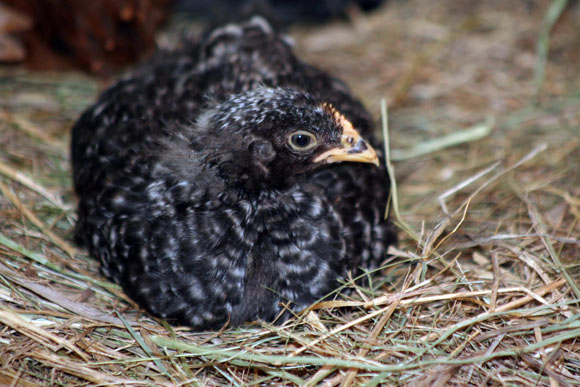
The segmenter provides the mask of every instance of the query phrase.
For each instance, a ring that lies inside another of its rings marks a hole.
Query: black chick
[[[242,25],[227,25],[180,52],[163,53],[108,89],[79,119],[72,131],[72,157],[75,188],[79,198],[76,238],[102,263],[102,272],[119,284],[136,301],[153,314],[198,329],[216,329],[229,321],[234,326],[254,319],[274,320],[287,303],[297,311],[334,290],[349,271],[377,268],[395,237],[384,215],[389,189],[388,178],[373,135],[370,116],[341,81],[297,59],[287,41],[273,33],[264,19],[256,18]]]

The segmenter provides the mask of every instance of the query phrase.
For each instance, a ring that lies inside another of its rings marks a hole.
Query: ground
[[[72,243],[75,201],[71,186],[68,142],[72,123],[107,82],[79,73],[36,73],[13,67],[0,68],[0,383],[27,386],[43,384],[212,385],[370,385],[387,384],[438,385],[572,385],[580,382],[580,5],[563,1],[452,1],[391,0],[371,15],[352,11],[349,19],[321,25],[295,25],[290,32],[300,56],[346,80],[377,119],[377,130],[387,134],[392,173],[397,186],[390,204],[392,219],[398,226],[400,241],[379,273],[335,299],[329,298],[283,327],[257,324],[217,333],[193,333],[184,328],[171,327],[140,312],[117,287],[98,274],[98,264]],[[558,4],[566,7],[550,30],[549,15],[557,15]],[[382,120],[381,100],[388,109],[388,131]]]

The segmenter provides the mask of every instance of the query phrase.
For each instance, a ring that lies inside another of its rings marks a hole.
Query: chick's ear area
[[[252,155],[253,159],[261,164],[267,164],[272,161],[276,157],[276,153],[272,144],[268,141],[260,139],[258,139],[251,142],[249,146],[249,149]]]

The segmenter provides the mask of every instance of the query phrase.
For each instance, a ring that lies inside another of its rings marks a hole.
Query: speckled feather
[[[355,163],[312,165],[312,157],[286,151],[285,134],[294,129],[309,128],[322,140],[318,154],[337,142],[340,135],[336,114],[326,108],[331,103],[381,154],[373,136],[370,116],[342,82],[297,59],[287,41],[276,35],[262,19],[256,18],[246,24],[225,26],[181,51],[162,53],[104,92],[73,126],[72,155],[75,188],[79,198],[76,238],[102,263],[102,272],[119,284],[136,301],[153,314],[198,329],[217,329],[229,320],[232,326],[260,318],[271,322],[280,312],[287,301],[297,311],[331,292],[350,271],[377,267],[385,257],[386,249],[395,239],[391,226],[383,219],[389,188],[385,167]]]

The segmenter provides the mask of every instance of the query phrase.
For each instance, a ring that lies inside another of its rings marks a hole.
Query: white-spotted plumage
[[[217,329],[228,321],[234,325],[259,318],[272,321],[283,309],[282,302],[298,310],[333,291],[350,270],[376,268],[385,256],[387,246],[396,238],[383,216],[389,189],[385,168],[369,164],[349,163],[326,164],[315,161],[317,155],[341,145],[342,128],[351,125],[381,154],[373,135],[370,116],[342,82],[296,58],[286,40],[276,35],[265,21],[255,18],[246,24],[226,26],[178,52],[162,53],[111,87],[83,114],[72,131],[72,153],[75,189],[79,197],[77,239],[101,262],[104,274],[122,285],[126,292],[151,313],[199,329]],[[301,151],[289,146],[292,134],[310,132],[318,142],[311,150]]]

